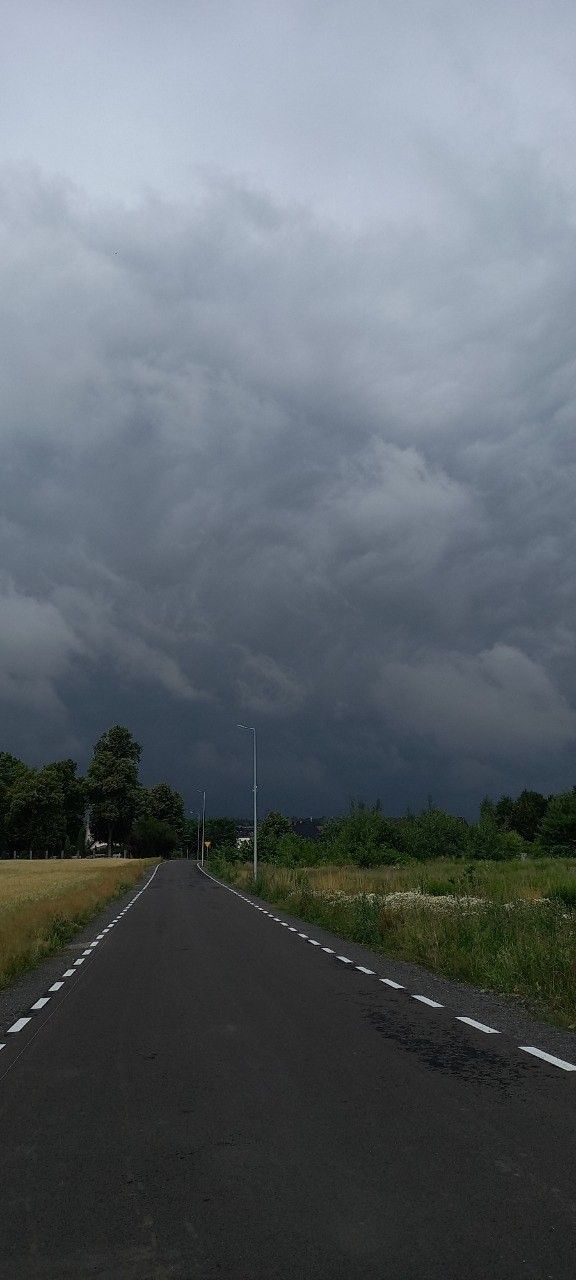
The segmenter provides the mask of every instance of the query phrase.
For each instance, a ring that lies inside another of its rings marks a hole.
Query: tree
[[[30,771],[22,761],[7,752],[0,752],[0,837],[2,848],[6,849],[13,840],[8,817],[11,800],[11,791],[17,779],[27,775]]]
[[[274,857],[279,841],[283,836],[292,832],[292,824],[289,818],[283,815],[278,811],[270,811],[263,820],[258,829],[258,847],[260,855],[263,859]]]
[[[86,801],[86,793],[83,781],[76,776],[77,765],[71,758],[48,763],[41,772],[48,780],[52,779],[61,792],[66,834],[65,839],[68,848],[77,848],[79,835],[83,831]]]
[[[139,789],[138,770],[141,748],[127,728],[120,726],[115,726],[103,734],[94,747],[94,754],[86,777],[86,788],[91,807],[91,827],[96,835],[105,834],[108,844],[108,852],[111,857],[113,837],[124,842],[130,833],[136,810]]]
[[[148,814],[157,821],[165,823],[176,833],[179,841],[184,838],[185,824],[184,802],[182,795],[165,783],[159,783],[146,790],[146,806]]]
[[[551,796],[545,813],[540,821],[537,834],[540,845],[549,853],[556,856],[565,856],[574,857],[576,853],[576,790]]]
[[[64,805],[64,795],[60,780],[56,774],[46,769],[39,771],[29,769],[16,777],[11,789],[7,820],[14,847],[32,852],[62,852],[66,839],[66,819]]]
[[[543,795],[535,791],[524,790],[513,804],[509,826],[526,840],[532,842],[536,839],[536,835],[539,825],[545,814],[548,806],[548,799]]]
[[[151,816],[144,816],[135,823],[130,839],[130,848],[134,855],[140,857],[162,857],[169,858],[178,845],[179,839],[177,834],[168,823],[157,819]]]
[[[205,827],[205,839],[210,842],[211,853],[223,847],[235,846],[237,830],[235,820],[227,817],[214,817],[206,820]]]

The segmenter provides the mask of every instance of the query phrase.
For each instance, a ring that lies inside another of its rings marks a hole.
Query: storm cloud
[[[116,160],[100,173],[66,171],[54,128],[54,156],[37,154],[24,129],[0,172],[1,699],[4,747],[35,761],[68,753],[85,762],[94,738],[111,722],[129,723],[145,746],[144,773],[180,785],[194,805],[194,788],[206,786],[214,812],[249,810],[250,745],[235,723],[258,724],[263,807],[315,813],[341,809],[352,795],[379,796],[392,811],[433,799],[460,812],[472,812],[484,792],[573,785],[576,735],[574,453],[576,394],[576,270],[575,167],[564,133],[576,111],[567,51],[576,31],[563,3],[486,5],[492,25],[465,4],[419,5],[401,22],[394,6],[370,6],[352,24],[352,5],[275,5],[277,28],[264,24],[253,60],[255,84],[233,74],[240,30],[248,43],[263,13],[262,5],[223,4],[229,23],[222,50],[207,9],[195,6],[201,68],[226,69],[243,117],[244,143],[236,163],[222,139],[236,119],[230,100],[212,124],[213,166],[200,147],[194,172],[179,188],[149,160],[148,190],[140,190],[142,155],[133,173],[134,190],[112,191]],[[273,94],[282,30],[296,59]],[[111,9],[79,6],[88,30],[112,20]],[[178,63],[178,22],[188,32],[183,6],[173,4],[172,58]],[[127,92],[139,86],[127,48]],[[174,89],[167,83],[163,100],[170,118]],[[252,118],[268,93],[271,114]]]

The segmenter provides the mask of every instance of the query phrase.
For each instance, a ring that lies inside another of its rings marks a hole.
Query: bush
[[[492,819],[486,818],[477,824],[472,825],[469,829],[470,853],[474,858],[500,861],[520,857],[525,850],[525,843],[517,832],[504,829],[500,827]]]
[[[470,829],[464,819],[446,813],[438,809],[433,808],[413,817],[402,819],[402,832],[404,847],[411,857],[421,860],[444,858],[458,858],[467,856],[470,848]]]

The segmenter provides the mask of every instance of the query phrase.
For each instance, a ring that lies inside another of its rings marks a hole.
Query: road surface
[[[456,1010],[415,1000],[414,994],[382,982],[390,966],[278,911],[276,920],[201,874],[192,863],[165,863],[124,914],[111,907],[92,936],[97,945],[67,963],[61,988],[36,993],[47,1004],[21,1013],[31,1021],[0,1036],[1,1277],[70,1280],[117,1277],[123,1280],[289,1280],[574,1280],[576,1204],[574,1121],[576,1074],[525,1054],[509,1035],[491,1035],[455,1019]]]

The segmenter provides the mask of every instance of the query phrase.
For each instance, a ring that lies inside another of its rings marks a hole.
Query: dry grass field
[[[4,986],[22,970],[39,962],[43,957],[69,940],[106,902],[130,888],[156,860],[98,859],[0,861],[0,987]]]

